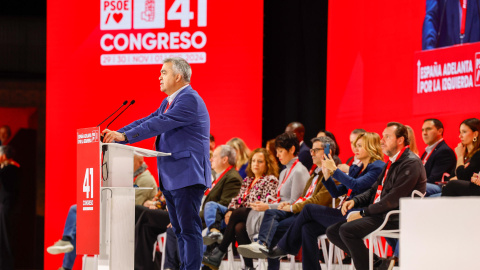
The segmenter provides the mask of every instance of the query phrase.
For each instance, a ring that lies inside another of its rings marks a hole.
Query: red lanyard
[[[227,172],[234,167],[231,165],[213,182],[211,188],[206,190],[204,194],[206,197],[215,186],[219,181],[226,173]]]
[[[310,197],[316,186],[318,182],[319,177],[320,178],[318,174],[314,177],[315,181],[314,182],[312,178],[312,182],[310,186],[305,195],[306,196],[301,197],[294,202],[293,204],[296,204],[298,202],[302,202],[306,200]]]
[[[288,173],[284,178],[281,184],[278,188],[277,196],[277,200],[280,201],[280,192],[282,187],[285,183],[293,169],[295,167],[299,160],[297,159],[293,164]]]
[[[466,15],[467,4],[467,0],[460,0],[460,4],[462,9],[462,15],[461,22],[460,35],[462,35],[462,37],[465,33]]]
[[[258,181],[259,180],[255,181],[255,178],[250,184],[247,189],[244,193],[242,197],[241,205],[242,204],[245,202],[245,198],[246,198],[250,191],[253,186],[254,182],[256,184]]]
[[[426,155],[422,161],[424,166],[425,166],[426,163],[428,159],[435,149],[438,144],[443,141],[443,137],[442,139],[438,141],[433,149]]]
[[[399,153],[396,158],[393,162],[389,160],[387,164],[387,166],[381,185],[378,186],[374,201],[374,204],[380,201],[380,196],[383,189],[383,186],[388,174],[390,166],[394,162],[399,158],[400,158],[403,153],[409,146],[405,146]]]

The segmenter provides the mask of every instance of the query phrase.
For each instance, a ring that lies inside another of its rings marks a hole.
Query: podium
[[[134,154],[147,157],[169,156],[170,154],[114,143],[101,143],[100,138],[100,132],[99,127],[77,129],[77,237],[76,248],[77,254],[84,254],[83,261],[83,269],[96,270],[102,269],[109,270],[130,270],[134,268],[135,193],[133,185],[133,160]]]

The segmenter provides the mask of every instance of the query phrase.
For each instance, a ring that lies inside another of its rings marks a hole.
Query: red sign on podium
[[[77,233],[76,250],[77,254],[88,254],[90,255],[99,254],[100,232],[100,192],[101,182],[100,171],[101,167],[100,152],[100,130],[98,126],[91,128],[77,129]]]

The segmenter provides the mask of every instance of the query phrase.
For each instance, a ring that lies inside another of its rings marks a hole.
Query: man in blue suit
[[[116,131],[104,130],[104,142],[108,143],[113,142],[133,143],[156,136],[155,147],[157,151],[172,153],[171,156],[157,158],[160,187],[166,199],[170,220],[174,231],[178,239],[179,253],[183,269],[200,269],[203,246],[201,233],[202,223],[199,215],[202,196],[206,188],[211,186],[211,169],[209,151],[210,119],[205,103],[196,91],[190,85],[191,67],[183,58],[169,58],[164,60],[160,76],[160,90],[169,96],[162,101],[159,108],[150,115],[134,122]]]
[[[480,0],[426,0],[426,12],[423,25],[422,34],[422,50],[426,50],[459,44],[476,42],[480,41]],[[462,24],[462,5],[464,2],[466,6],[464,25],[464,34],[461,33]]]

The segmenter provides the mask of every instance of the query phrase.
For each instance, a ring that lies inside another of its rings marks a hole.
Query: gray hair
[[[228,145],[221,145],[220,157],[222,158],[224,157],[228,157],[228,164],[231,165],[235,166],[236,162],[236,152],[234,148]]]
[[[163,61],[164,65],[166,63],[172,63],[172,68],[175,74],[181,74],[184,81],[188,83],[190,83],[192,72],[191,68],[187,61],[182,58],[178,57],[173,57],[171,58],[167,58]]]
[[[329,137],[325,136],[321,136],[321,137],[314,138],[311,140],[312,144],[316,142],[321,142],[323,147],[324,147],[326,143],[329,143],[330,145],[330,149],[333,157],[336,149],[336,145],[334,141]]]

